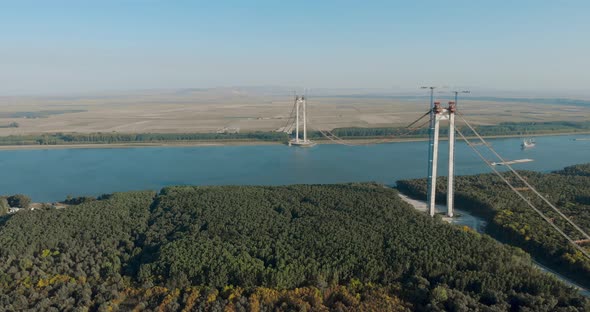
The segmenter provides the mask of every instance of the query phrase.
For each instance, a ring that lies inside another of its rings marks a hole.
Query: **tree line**
[[[136,134],[128,133],[55,133],[28,135],[13,135],[0,137],[0,145],[50,145],[73,144],[101,144],[134,143],[183,142],[206,141],[233,141],[248,140],[278,142],[287,142],[292,135],[282,132],[257,131],[253,132],[231,133],[140,133]],[[590,121],[578,122],[555,121],[553,122],[508,122],[495,125],[475,126],[476,130],[483,136],[521,135],[586,132],[590,132]],[[331,132],[339,137],[347,139],[393,137],[402,135],[409,138],[423,138],[428,137],[428,129],[424,128],[408,133],[409,129],[405,127],[375,127],[371,128],[349,127],[347,128],[335,128]],[[320,131],[308,131],[308,138],[316,140],[324,138]],[[475,135],[469,128],[463,128],[462,133],[467,136]],[[448,133],[448,129],[442,128],[440,131],[443,136]]]
[[[105,144],[128,143],[180,142],[201,141],[232,141],[247,140],[270,141],[287,141],[287,134],[276,132],[244,132],[242,133],[142,133],[138,134],[124,133],[59,133],[51,134],[8,136],[0,137],[0,145],[49,145],[72,144]]]
[[[524,135],[541,134],[547,134],[561,132],[569,132],[573,133],[590,131],[590,121],[571,122],[569,121],[551,121],[549,122],[505,122],[494,125],[478,125],[474,127],[478,133],[484,136]],[[337,128],[332,131],[334,134],[342,138],[373,137],[377,138],[387,136],[397,136],[408,133],[409,129],[405,127],[390,127],[370,128],[351,127],[347,128]],[[409,137],[427,137],[429,132],[428,128],[423,128],[406,135]],[[466,136],[473,136],[476,134],[467,127],[462,127],[461,132]],[[448,133],[448,129],[441,127],[440,132],[443,136]]]

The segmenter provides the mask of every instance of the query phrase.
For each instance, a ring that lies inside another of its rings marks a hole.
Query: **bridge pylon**
[[[431,101],[430,125],[429,154],[429,163],[427,199],[427,206],[430,216],[434,216],[436,212],[435,208],[436,196],[436,189],[438,162],[439,138],[440,122],[444,120],[449,120],[449,126],[448,136],[449,141],[449,154],[447,188],[447,217],[453,217],[454,211],[454,193],[453,184],[454,172],[455,128],[455,120],[456,102],[452,101],[448,101],[448,107],[444,108],[439,101]]]
[[[296,118],[295,119],[295,138],[289,141],[289,146],[309,147],[316,144],[307,138],[307,126],[306,97],[296,95],[295,98]],[[300,131],[300,126],[302,122],[302,131]],[[302,132],[302,135],[299,133]]]

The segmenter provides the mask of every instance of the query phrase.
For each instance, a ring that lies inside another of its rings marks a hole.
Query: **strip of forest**
[[[86,144],[113,144],[175,142],[209,142],[240,141],[252,141],[285,142],[289,139],[287,133],[271,132],[224,133],[142,133],[136,134],[111,132],[113,133],[62,133],[31,135],[15,135],[0,137],[0,145],[63,145]]]
[[[189,142],[250,142],[254,141],[267,142],[277,142],[286,143],[289,139],[289,135],[282,132],[261,131],[230,133],[122,133],[115,132],[107,133],[55,133],[0,136],[0,146],[37,145],[64,145],[87,144],[115,144]],[[582,122],[572,122],[558,121],[556,122],[537,122],[503,123],[496,125],[475,126],[476,130],[483,136],[491,136],[538,135],[560,133],[590,133],[590,121]],[[428,129],[424,128],[408,133],[407,127],[385,127],[383,128],[337,128],[332,130],[333,134],[344,139],[369,139],[392,138],[398,137],[402,138],[428,138]],[[319,131],[310,131],[307,136],[315,141],[325,139]],[[460,130],[467,136],[472,136],[475,134],[469,129]],[[442,136],[446,135],[448,129],[442,127],[441,132]]]
[[[473,126],[481,136],[509,136],[520,135],[524,136],[531,135],[537,135],[557,133],[585,133],[590,132],[590,121],[575,122],[565,121],[553,121],[549,122],[506,122],[495,125],[485,125]],[[388,136],[396,136],[408,133],[408,129],[404,127],[363,128],[356,128],[335,128],[332,133],[341,138],[349,139],[360,138],[380,138]],[[428,137],[429,131],[428,127],[411,132],[407,137]],[[470,137],[475,135],[471,129],[466,127],[460,131],[466,136]],[[440,130],[441,137],[448,134],[448,129],[443,127]]]
[[[590,303],[575,290],[533,266],[529,254],[464,227],[458,227],[418,212],[400,199],[396,190],[377,184],[342,184],[338,185],[302,185],[271,187],[239,186],[192,187],[188,186],[166,187],[157,194],[152,191],[117,193],[92,200],[69,200],[72,206],[62,209],[40,209],[20,212],[0,218],[0,306],[6,311],[278,311],[589,311]]]
[[[457,208],[470,212],[485,219],[488,223],[486,233],[503,242],[522,248],[543,264],[586,287],[590,287],[590,261],[571,245],[494,174],[481,174],[477,175],[456,177],[455,200]],[[552,173],[541,173],[529,171],[519,171],[527,180],[534,187],[586,232],[590,231],[590,163],[568,167]],[[576,231],[528,189],[519,183],[512,173],[503,173],[528,198],[539,208],[557,225],[576,240],[585,239]],[[416,198],[426,199],[427,179],[397,181],[397,187],[401,192]],[[442,177],[442,182],[437,184],[436,202],[445,203],[446,183]]]

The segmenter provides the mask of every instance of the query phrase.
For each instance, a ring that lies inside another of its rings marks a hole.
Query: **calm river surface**
[[[281,145],[187,147],[149,147],[102,149],[15,150],[0,151],[0,194],[22,193],[31,196],[33,200],[45,202],[62,200],[67,196],[95,195],[130,190],[156,190],[169,185],[223,185],[230,184],[271,185],[313,183],[333,183],[374,181],[390,185],[401,179],[425,177],[427,172],[427,142],[406,142],[366,146],[320,145],[310,148],[298,148]],[[573,140],[577,138],[587,138],[589,135],[536,137],[537,147],[524,151],[520,149],[521,139],[516,138],[488,140],[499,153],[508,159],[533,158],[534,162],[515,165],[514,168],[541,171],[554,171],[569,165],[590,162],[590,141]],[[490,171],[464,142],[458,142],[456,149],[456,172],[459,176]],[[446,175],[447,143],[443,141],[440,149],[441,175]]]

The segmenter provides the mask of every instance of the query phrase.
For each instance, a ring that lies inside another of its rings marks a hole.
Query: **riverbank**
[[[251,140],[253,141],[224,141],[202,142],[164,142],[142,143],[105,143],[83,144],[67,144],[45,145],[8,145],[0,146],[0,150],[29,150],[62,149],[106,149],[129,148],[156,147],[196,147],[203,146],[201,147],[218,146],[240,146],[263,145],[278,145],[285,144],[281,142],[259,141]]]
[[[149,142],[111,143],[83,143],[61,144],[49,144],[45,145],[37,144],[9,145],[0,145],[0,150],[35,150],[58,149],[104,149],[127,148],[152,147],[182,147],[233,146],[274,145],[284,145],[287,143],[280,141],[246,140],[213,140],[209,141],[171,141]],[[318,144],[326,144],[330,145],[337,144],[364,145],[391,143],[414,142],[420,142],[429,141],[428,137],[388,138],[380,137],[382,138],[364,138],[344,139],[341,141],[334,141],[323,138],[312,140]],[[590,134],[590,132],[557,132],[553,133],[543,133],[526,135],[528,137],[555,136],[578,135]],[[519,138],[523,135],[496,135],[494,136],[483,136],[484,139]],[[466,137],[470,140],[478,140],[478,137]],[[590,140],[590,138],[582,138],[575,141],[581,141]],[[440,140],[444,141],[449,138],[441,137]]]
[[[590,131],[585,132],[552,132],[546,133],[528,134],[524,135],[520,134],[508,135],[481,135],[485,139],[490,139],[513,138],[533,137],[554,136],[583,135],[587,135],[590,134]],[[367,138],[355,139],[347,138],[342,140],[350,143],[381,142],[385,140],[388,142],[414,142],[427,141],[430,139],[427,137],[418,137],[395,139],[389,139],[385,137],[379,138]],[[479,140],[477,136],[466,136],[467,139],[472,140],[474,139]],[[448,140],[448,137],[444,136],[440,136],[439,140],[444,141]],[[576,141],[581,141],[590,140],[590,138],[581,138]],[[337,144],[337,142],[329,141],[324,144]]]

